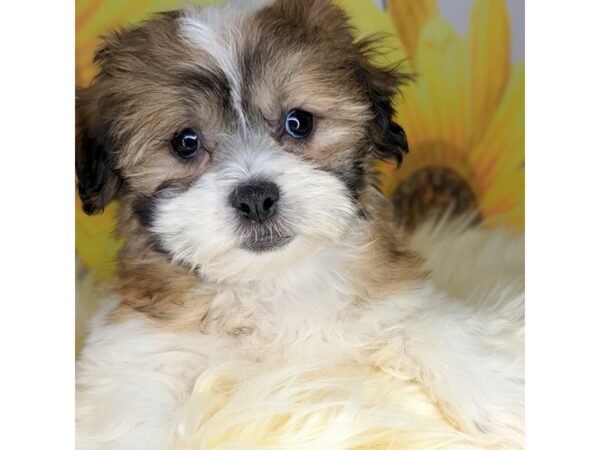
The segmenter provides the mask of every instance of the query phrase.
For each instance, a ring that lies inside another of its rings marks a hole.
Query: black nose
[[[240,211],[242,215],[252,222],[257,222],[262,223],[272,216],[276,209],[276,204],[279,199],[279,189],[275,183],[262,181],[245,184],[237,187],[231,194],[230,199],[232,206]]]

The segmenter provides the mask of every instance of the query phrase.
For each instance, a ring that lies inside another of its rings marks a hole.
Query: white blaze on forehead
[[[223,5],[217,6],[194,7],[190,6],[183,9],[183,17],[178,20],[178,35],[185,41],[191,45],[200,48],[209,55],[228,79],[231,89],[231,97],[232,105],[237,112],[245,129],[246,123],[241,104],[241,73],[239,65],[239,46],[244,40],[239,27],[243,20],[270,2],[270,0],[233,0]]]

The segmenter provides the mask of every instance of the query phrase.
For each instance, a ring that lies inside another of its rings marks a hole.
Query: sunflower
[[[468,34],[462,38],[439,14],[435,0],[390,0],[389,12],[418,80],[405,88],[398,100],[397,121],[403,125],[409,139],[410,151],[400,169],[392,164],[381,164],[381,186],[384,193],[394,199],[399,215],[410,223],[416,223],[429,211],[437,207],[453,208],[459,213],[474,209],[485,225],[504,225],[521,232],[524,219],[524,64],[510,65],[510,29],[507,9],[503,0],[475,0],[472,7]]]

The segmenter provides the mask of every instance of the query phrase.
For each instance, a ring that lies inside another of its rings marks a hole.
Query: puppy
[[[392,223],[392,207],[376,189],[375,160],[391,158],[400,163],[408,148],[405,132],[393,120],[392,97],[407,77],[394,68],[379,67],[371,62],[372,40],[355,41],[346,14],[326,0],[234,1],[219,7],[191,7],[159,15],[137,27],[119,31],[105,38],[94,59],[100,71],[91,85],[76,94],[76,166],[79,194],[86,214],[98,213],[113,199],[119,200],[118,234],[125,240],[118,259],[118,280],[113,301],[94,319],[77,367],[77,444],[79,449],[168,449],[175,433],[178,413],[196,378],[210,365],[235,358],[282,364],[318,358],[333,363],[350,362],[385,368],[401,366],[428,389],[448,419],[466,433],[487,434],[510,447],[520,446],[522,432],[523,378],[521,363],[497,348],[491,319],[434,290],[418,256],[407,248],[404,238]]]

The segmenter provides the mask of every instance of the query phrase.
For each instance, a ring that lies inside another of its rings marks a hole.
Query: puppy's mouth
[[[269,251],[281,248],[291,242],[295,238],[292,235],[275,233],[265,231],[265,232],[260,233],[256,236],[248,239],[242,244],[242,248],[255,252],[262,252]]]

